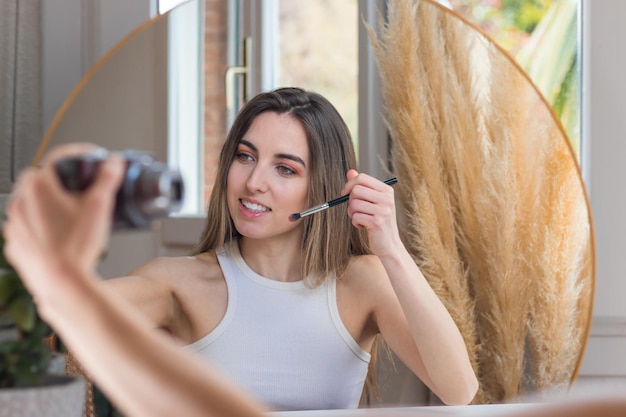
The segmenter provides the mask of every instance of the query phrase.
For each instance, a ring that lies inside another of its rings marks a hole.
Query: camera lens
[[[139,211],[141,216],[147,218],[160,217],[179,210],[182,205],[183,187],[183,183],[179,173],[169,169],[163,164],[156,162],[147,165],[142,165],[139,171],[137,178],[133,180],[129,180],[129,185],[134,185],[125,196],[131,203],[127,206]]]
[[[113,222],[113,229],[135,229],[148,228],[153,220],[177,211],[182,207],[184,191],[184,185],[180,173],[164,164],[155,160],[151,155],[140,151],[128,150],[122,152],[127,165],[124,179],[117,194]],[[57,163],[57,173],[65,188],[72,191],[82,192],[91,184],[97,173],[98,166],[107,155],[87,155],[62,160]]]

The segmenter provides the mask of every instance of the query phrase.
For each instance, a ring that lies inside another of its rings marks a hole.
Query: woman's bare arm
[[[123,298],[111,296],[100,284],[95,269],[109,234],[115,193],[122,177],[124,168],[121,158],[111,158],[101,166],[96,180],[84,194],[70,195],[62,189],[54,172],[53,163],[57,158],[90,151],[94,146],[73,144],[55,149],[40,169],[29,168],[20,175],[7,206],[8,220],[2,225],[5,242],[5,254],[35,299],[39,313],[55,330],[74,353],[97,383],[122,412],[130,416],[170,416],[174,415],[197,416],[261,416],[262,407],[228,383],[205,363],[178,348],[165,337],[151,330],[149,320]]]
[[[111,297],[98,286],[92,284],[96,278],[77,277],[73,279],[85,285],[77,285],[67,292],[63,303],[43,302],[40,310],[45,319],[54,324],[55,329],[108,397],[128,416],[171,416],[175,415],[194,416],[262,416],[262,407],[243,394],[204,362],[182,351],[168,339],[156,332],[150,331],[145,319],[124,299]],[[68,270],[50,271],[54,274],[63,275],[63,280],[78,272]]]
[[[473,399],[478,387],[478,382],[469,360],[467,349],[458,328],[442,303],[430,286],[401,241],[395,215],[396,211],[392,188],[378,180],[353,170],[348,173],[348,180],[343,193],[350,193],[348,212],[355,227],[367,229],[371,251],[379,258],[370,260],[357,275],[369,278],[361,280],[369,287],[369,299],[374,301],[374,319],[379,330],[388,344],[411,370],[427,384],[445,404],[467,404]]]

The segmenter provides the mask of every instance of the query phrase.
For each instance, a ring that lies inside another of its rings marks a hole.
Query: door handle
[[[251,37],[246,37],[243,42],[243,65],[230,67],[226,71],[225,78],[226,100],[226,104],[228,112],[232,112],[239,109],[235,109],[235,76],[242,76],[243,80],[244,100],[249,97],[250,89],[250,82],[249,78],[251,70]]]

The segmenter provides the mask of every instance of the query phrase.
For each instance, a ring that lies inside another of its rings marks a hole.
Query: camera
[[[183,201],[184,185],[180,173],[176,170],[170,168],[165,164],[155,160],[153,156],[145,152],[134,150],[126,150],[121,152],[126,164],[125,174],[121,185],[117,193],[113,221],[113,230],[136,229],[148,229],[154,220],[180,210]],[[87,189],[94,180],[100,165],[107,156],[108,152],[101,152],[62,159],[57,162],[55,168],[63,187],[70,191],[81,192]]]

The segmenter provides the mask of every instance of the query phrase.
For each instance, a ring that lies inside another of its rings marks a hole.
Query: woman
[[[106,289],[129,300],[152,325],[164,329],[189,350],[195,351],[255,398],[278,410],[345,408],[358,407],[374,340],[379,333],[402,361],[446,404],[467,404],[476,393],[477,383],[460,333],[401,242],[396,222],[393,189],[379,180],[356,171],[356,160],[349,131],[333,106],[320,95],[289,87],[254,97],[240,112],[221,151],[218,172],[208,211],[207,224],[198,249],[193,257],[158,258],[135,270],[130,276],[104,281]],[[350,194],[349,203],[291,222],[290,215],[344,194]]]
[[[215,185],[211,195],[205,231],[194,257],[156,259],[134,271],[129,277],[105,281],[112,291],[123,295],[142,310],[153,324],[166,330],[190,350],[198,352],[252,394],[278,409],[314,409],[358,407],[375,336],[379,334],[406,365],[447,404],[462,404],[471,401],[477,386],[461,336],[449,315],[427,283],[400,240],[396,222],[392,188],[373,178],[356,172],[356,159],[349,131],[335,108],[320,95],[289,87],[256,96],[240,112],[221,151]],[[291,222],[290,215],[350,192],[350,203]]]

